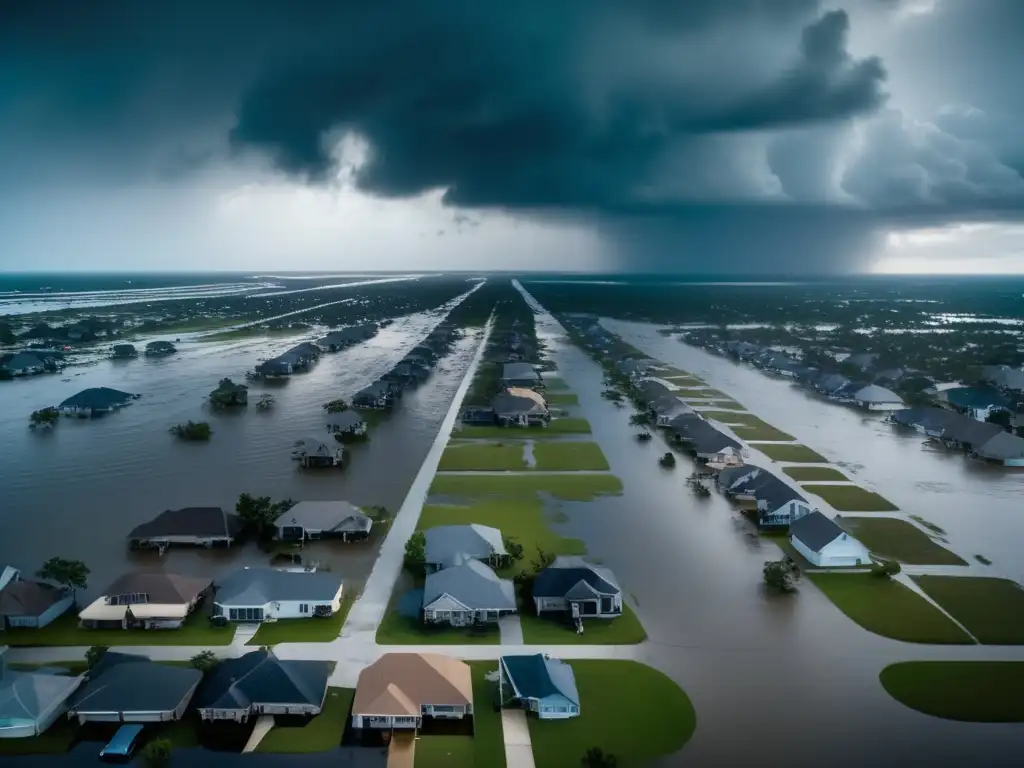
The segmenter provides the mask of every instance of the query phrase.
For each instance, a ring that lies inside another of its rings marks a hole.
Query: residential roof
[[[225,710],[246,709],[258,704],[305,704],[321,706],[325,697],[333,665],[328,661],[280,660],[272,651],[255,650],[240,657],[222,660],[207,677],[198,691],[193,703],[196,708]]]
[[[28,352],[18,352],[11,357],[4,365],[11,370],[17,370],[34,367],[43,367],[44,362],[38,355]]]
[[[153,519],[137,526],[130,532],[128,539],[143,539],[178,536],[215,537],[235,538],[243,528],[243,522],[239,516],[227,512],[219,507],[187,507],[175,510],[166,510]]]
[[[358,412],[351,410],[346,410],[341,412],[329,413],[326,418],[326,424],[343,431],[356,427],[365,421]]]
[[[30,580],[17,580],[9,583],[0,591],[0,617],[31,616],[39,616],[58,602],[66,597],[68,593],[65,588],[41,582]]]
[[[69,703],[69,714],[96,712],[166,712],[175,710],[183,701],[189,698],[202,677],[202,673],[194,668],[156,663],[145,658],[135,657],[105,659],[112,654],[108,651],[99,665],[90,672],[88,681],[78,690]]]
[[[806,498],[788,484],[766,470],[761,470],[759,474],[746,486],[745,490],[753,495],[759,503],[763,502],[767,507],[769,511],[774,510],[794,500],[806,502]]]
[[[540,375],[536,369],[532,364],[524,362],[511,362],[503,364],[502,371],[502,380],[540,380]]]
[[[532,413],[547,413],[547,408],[543,397],[538,393],[520,388],[513,387],[495,396],[492,401],[492,407],[496,414],[525,412]]]
[[[716,482],[719,486],[728,490],[736,483],[742,480],[749,475],[763,471],[759,466],[748,464],[741,465],[724,468],[717,473]]]
[[[471,610],[516,610],[516,600],[514,586],[511,580],[500,579],[491,568],[478,560],[467,560],[465,563],[427,574],[424,586],[423,605],[428,606],[446,594]]]
[[[146,350],[150,351],[163,350],[175,350],[174,345],[168,341],[154,341],[147,343]]]
[[[212,580],[207,577],[193,577],[159,571],[134,571],[125,574],[116,579],[101,593],[105,596],[114,596],[124,594],[142,593],[148,595],[150,604],[176,605],[190,603],[211,586]]]
[[[1017,390],[1024,390],[1024,369],[1011,368],[1007,366],[990,366],[985,369],[986,378],[1000,386],[1008,389]]]
[[[425,542],[425,559],[427,563],[448,565],[452,563],[457,556],[484,559],[493,554],[502,555],[507,554],[503,541],[503,537],[500,529],[477,524],[438,526],[424,530]]]
[[[312,530],[333,531],[351,518],[370,520],[367,516],[363,514],[361,508],[357,507],[346,501],[302,501],[297,503],[278,517],[274,522],[276,527],[296,526]],[[359,522],[360,527],[365,523]]]
[[[690,442],[698,454],[705,454],[716,453],[728,447],[739,449],[742,444],[718,430],[705,420],[701,419],[688,419],[684,421],[674,420],[671,427],[683,440]]]
[[[54,705],[67,699],[78,687],[81,681],[76,677],[15,671],[10,669],[5,669],[0,680],[0,722],[14,720],[30,719],[34,721],[52,709]]]
[[[606,568],[588,563],[578,556],[560,556],[555,558],[554,562],[536,576],[532,592],[533,597],[564,597],[582,581],[597,593],[607,595],[618,595],[621,591],[613,572]]]
[[[311,602],[331,603],[342,587],[342,581],[338,576],[326,571],[310,572],[290,572],[262,567],[245,567],[235,571],[217,583],[215,602],[220,605],[259,606],[272,602],[305,600]]]
[[[97,409],[105,409],[123,404],[136,397],[136,395],[106,387],[87,388],[61,402],[59,407],[75,407]]]
[[[1004,431],[1000,432],[985,442],[975,447],[975,452],[984,459],[1003,460],[1019,458],[1024,458],[1024,438],[1012,435]]]
[[[401,716],[419,716],[423,705],[465,706],[474,703],[470,667],[464,662],[436,653],[386,653],[360,673],[351,710],[354,715]]]
[[[518,697],[542,700],[558,693],[577,706],[581,704],[572,667],[560,659],[554,659],[542,654],[524,655],[501,656],[500,660]]]
[[[791,537],[797,539],[814,552],[819,552],[831,542],[841,537],[845,532],[842,528],[819,511],[814,511],[809,514],[799,518],[790,524],[789,530]]]
[[[295,448],[300,448],[305,456],[314,456],[331,457],[335,455],[339,449],[335,447],[318,437],[305,437],[296,441]]]
[[[860,402],[871,403],[903,403],[902,398],[894,392],[884,387],[877,385],[868,385],[856,391],[853,395],[854,399]]]
[[[1009,404],[1008,398],[1001,392],[995,389],[978,387],[959,387],[947,389],[943,392],[948,403],[963,408],[1006,408]]]

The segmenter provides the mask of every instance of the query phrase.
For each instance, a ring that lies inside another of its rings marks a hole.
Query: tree
[[[555,559],[555,554],[545,551],[538,547],[537,550],[537,558],[530,562],[534,573],[539,573],[552,565]]]
[[[59,420],[59,413],[56,407],[51,407],[33,411],[30,416],[30,423],[32,426],[43,425],[53,425]]]
[[[349,406],[347,402],[343,399],[336,399],[326,403],[321,407],[328,413],[339,413],[348,410]]]
[[[524,547],[513,538],[505,536],[507,537],[503,537],[503,544],[510,558],[515,561],[521,561],[524,555]]]
[[[170,764],[172,751],[172,745],[170,741],[166,739],[155,739],[147,744],[144,748],[141,753],[144,762],[150,768],[164,768]]]
[[[236,505],[236,512],[245,524],[262,538],[268,535],[271,527],[280,513],[269,496],[263,496],[255,497],[247,493],[242,493]]]
[[[171,434],[185,440],[194,441],[205,441],[209,440],[212,433],[210,425],[206,422],[194,422],[190,420],[187,423],[174,425],[169,430]]]
[[[45,561],[43,565],[36,573],[38,578],[69,586],[75,589],[85,589],[90,570],[81,560],[69,560],[58,557],[54,557]]]
[[[1012,430],[1012,420],[1010,412],[1004,409],[997,409],[990,412],[986,418],[986,422],[999,425],[1005,430],[1008,431]]]
[[[103,645],[93,645],[86,651],[85,658],[88,669],[92,669],[98,664],[109,649],[109,646]]]
[[[219,664],[219,660],[212,651],[206,650],[195,655],[189,660],[192,667],[206,674],[213,670]]]
[[[591,747],[585,753],[580,761],[583,768],[617,768],[618,764],[616,756],[610,753],[606,753],[599,747]]]
[[[764,582],[770,587],[783,592],[791,592],[796,591],[799,578],[799,570],[789,557],[776,561],[766,561],[763,571]]]
[[[421,569],[425,563],[425,535],[421,532],[417,532],[412,535],[405,545],[404,566],[409,569]]]
[[[900,573],[902,569],[900,563],[893,561],[882,561],[871,565],[871,571],[872,575],[879,578],[890,578]]]
[[[649,425],[651,420],[649,414],[642,412],[637,412],[630,416],[629,423],[632,426],[645,426]]]

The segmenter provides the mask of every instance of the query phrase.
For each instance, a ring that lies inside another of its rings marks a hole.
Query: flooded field
[[[92,571],[85,600],[127,569],[144,565],[192,574],[217,574],[227,567],[268,562],[268,556],[252,545],[223,552],[173,550],[163,557],[127,552],[124,538],[132,528],[169,508],[212,505],[232,510],[240,493],[304,500],[344,499],[358,505],[381,505],[396,511],[431,444],[475,348],[477,336],[469,331],[420,388],[408,391],[393,414],[372,429],[369,443],[352,446],[350,464],[341,470],[301,470],[290,458],[291,444],[306,435],[325,436],[322,404],[337,397],[347,398],[388,370],[444,318],[443,310],[401,317],[370,341],[336,354],[325,354],[313,369],[279,385],[252,383],[249,402],[271,391],[277,406],[264,413],[251,405],[234,413],[213,412],[203,400],[225,375],[237,381],[260,360],[306,339],[301,336],[222,343],[182,342],[177,356],[108,361],[54,375],[6,382],[0,393],[0,444],[4,445],[3,501],[0,505],[0,561],[32,572],[51,555],[84,560]],[[52,432],[37,434],[28,429],[28,414],[92,386],[111,386],[143,396],[118,413],[92,420],[62,419]],[[366,576],[375,557],[376,545],[321,544],[310,547],[307,559],[318,560],[357,585]],[[190,419],[210,422],[214,434],[208,444],[177,441],[167,431],[170,426]]]

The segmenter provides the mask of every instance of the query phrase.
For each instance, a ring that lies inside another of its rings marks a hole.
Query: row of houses
[[[51,372],[56,372],[61,369],[66,359],[65,352],[54,350],[38,349],[40,350],[26,350],[0,355],[0,370],[5,376],[10,378],[28,376]]]
[[[1024,438],[1009,433],[1001,425],[977,420],[961,413],[936,407],[916,407],[893,412],[890,416],[892,423],[910,428],[951,448],[964,451],[971,457],[986,462],[1009,467],[1024,467]]]
[[[154,341],[146,344],[144,348],[144,353],[146,356],[157,357],[170,355],[176,353],[177,349],[174,344],[168,341]],[[110,351],[110,355],[112,359],[130,359],[137,358],[140,354],[135,345],[128,343],[113,345]]]
[[[510,427],[544,427],[551,423],[551,413],[544,394],[545,386],[542,375],[534,364],[523,361],[485,363],[500,366],[501,370],[499,375],[500,389],[487,406],[467,406],[461,410],[462,423],[481,425],[496,425]]]

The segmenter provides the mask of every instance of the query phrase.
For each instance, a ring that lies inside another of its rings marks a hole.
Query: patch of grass
[[[674,383],[678,385],[688,385],[703,386],[705,382],[698,377],[691,374],[672,372],[674,371],[669,371],[669,375],[661,376],[666,380]]]
[[[800,481],[834,481],[849,482],[848,478],[836,469],[828,467],[803,466],[801,467],[787,467],[783,468],[783,472],[795,480]]]
[[[635,613],[628,605],[624,605],[622,615],[611,620],[599,619],[584,620],[584,635],[577,635],[574,625],[567,621],[524,614],[520,616],[525,644],[535,645],[624,645],[641,643],[647,638],[647,634]]]
[[[498,645],[500,641],[500,631],[497,623],[487,625],[483,627],[471,627],[463,628],[444,626],[427,626],[417,618],[408,617],[396,610],[394,603],[398,596],[395,595],[376,632],[376,640],[379,645]]]
[[[550,405],[578,405],[578,397],[575,393],[569,392],[553,392],[545,394],[545,400]]]
[[[506,768],[501,712],[495,711],[492,705],[497,696],[497,682],[487,679],[488,674],[496,673],[497,665],[496,661],[470,661],[473,687],[474,709],[474,736],[421,736],[416,745],[415,768],[470,768],[487,766],[487,768]]]
[[[511,427],[462,425],[451,434],[455,438],[478,439],[543,439],[549,437],[556,437],[567,434],[591,434],[590,424],[586,419],[575,417],[560,417],[553,419],[547,427]]]
[[[543,377],[543,381],[546,391],[551,392],[564,391],[569,389],[568,385],[564,382],[564,380],[558,377]]]
[[[330,687],[320,715],[311,719],[306,725],[298,727],[274,727],[264,738],[256,748],[256,752],[273,753],[309,753],[329,751],[338,747],[341,743],[349,712],[355,691],[351,689]]]
[[[570,442],[549,441],[536,443],[534,447],[535,469],[539,471],[573,471],[580,470],[605,471],[609,469],[609,464],[600,447],[597,443],[576,441]]]
[[[947,536],[946,532],[939,526],[924,519],[917,515],[910,515],[911,519],[915,520],[919,524],[939,536]]]
[[[969,722],[1004,723],[1024,723],[1024,662],[1004,661],[917,661],[893,664],[883,669],[880,675],[880,683],[890,695],[904,705],[925,714],[946,719]]]
[[[474,523],[498,528],[506,536],[514,539],[523,546],[525,551],[523,560],[499,572],[504,578],[511,578],[515,573],[528,568],[538,549],[558,555],[585,555],[586,549],[582,540],[562,536],[551,530],[546,521],[541,501],[536,496],[517,500],[484,500],[468,505],[428,505],[423,508],[416,530],[424,530],[441,525],[462,525]]]
[[[110,629],[80,629],[77,612],[72,610],[55,620],[45,627],[37,629],[9,629],[0,633],[0,645],[19,646],[88,646],[97,645],[120,646],[128,645],[143,646],[192,645],[215,646],[230,644],[236,627],[232,626],[218,628],[211,625],[205,611],[197,610],[186,619],[182,627],[176,630]]]
[[[746,441],[754,440],[777,441],[792,441],[796,438],[766,423],[762,422],[759,424],[754,424],[731,427],[737,436]]]
[[[681,388],[672,393],[682,399],[707,399],[726,398],[727,396],[717,390],[710,388]]]
[[[617,757],[619,765],[639,765],[680,750],[691,737],[696,726],[696,713],[686,693],[660,672],[636,661],[592,660],[574,660],[569,662],[573,669],[580,698],[580,716],[567,720],[550,720],[528,719],[536,768],[563,768],[580,765],[581,758],[590,747],[597,747]]]
[[[0,756],[54,754],[62,754],[69,751],[76,739],[79,727],[76,721],[70,721],[65,717],[61,716],[43,733],[35,737],[19,738],[0,738]]]
[[[687,403],[693,406],[704,406],[719,409],[729,409],[739,411],[745,411],[746,407],[736,401],[729,399],[716,399],[708,401],[694,401]]]
[[[913,576],[914,581],[935,601],[983,644],[1016,645],[1024,644],[1024,588],[1010,580],[986,577],[926,576]]]
[[[906,642],[938,644],[972,644],[971,639],[961,629],[921,596],[899,582],[866,574],[807,573],[807,578],[823,591],[842,612],[865,629],[885,637]]]
[[[200,746],[199,735],[197,727],[197,715],[187,716],[181,720],[162,723],[158,725],[154,734],[154,738],[169,740],[174,749],[188,749]]]
[[[524,446],[519,440],[509,444],[492,444],[477,442],[469,444],[456,444],[447,446],[441,458],[438,471],[480,471],[525,470],[527,466],[524,456]]]
[[[972,557],[978,562],[982,564],[987,566],[992,564],[992,561],[988,558],[980,554],[976,554]]]
[[[473,498],[488,496],[501,496],[513,498],[530,498],[539,492],[546,492],[557,498],[575,501],[589,501],[601,495],[616,495],[622,493],[622,484],[620,478],[610,474],[576,474],[570,473],[547,475],[533,475],[525,473],[513,475],[437,475],[434,479],[429,492],[433,494]]]
[[[828,463],[828,460],[808,447],[798,444],[789,445],[771,444],[752,444],[751,447],[755,448],[770,458],[776,461],[800,463]]]
[[[966,561],[952,552],[937,544],[925,533],[911,524],[902,520],[889,518],[839,517],[836,522],[880,557],[911,565],[967,565]]]
[[[742,411],[738,412],[725,410],[702,410],[701,414],[706,418],[717,420],[725,424],[731,424],[754,425],[764,422],[758,417],[748,412]]]
[[[246,644],[250,646],[272,646],[279,643],[296,642],[327,643],[338,638],[356,596],[351,594],[345,594],[341,602],[340,609],[328,618],[308,618],[284,619],[269,623],[262,623],[256,633]]]
[[[830,485],[802,484],[801,488],[806,491],[822,498],[838,511],[881,512],[895,511],[899,508],[880,495],[854,485]]]

